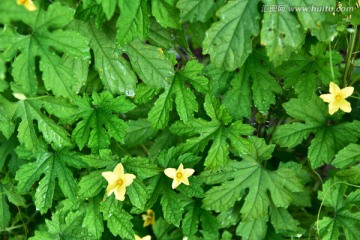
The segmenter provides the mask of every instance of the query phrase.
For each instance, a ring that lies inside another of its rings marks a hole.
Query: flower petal
[[[181,174],[184,168],[182,163],[180,163],[178,170],[178,172],[181,172]]]
[[[341,94],[344,99],[352,95],[354,90],[354,87],[347,87],[342,89],[341,90]]]
[[[320,96],[320,97],[324,102],[329,103],[332,101],[334,101],[334,95],[332,94],[323,94],[321,95]]]
[[[170,178],[176,178],[177,170],[174,168],[168,168],[164,170],[165,175],[169,177]]]
[[[179,179],[175,177],[172,183],[172,189],[174,189],[181,184],[181,181],[177,180]]]
[[[109,184],[106,189],[107,195],[108,196],[109,196],[113,193],[117,186],[116,182],[115,184]]]
[[[117,182],[118,178],[118,176],[112,172],[108,171],[109,172],[103,172],[102,175],[107,181],[109,185],[111,185]]]
[[[118,176],[123,176],[124,174],[124,169],[122,163],[121,163],[117,164],[117,165],[114,170],[114,173]]]
[[[183,170],[183,175],[186,175],[184,176],[189,177],[194,174],[195,170],[190,168],[187,168]]]
[[[337,94],[340,90],[339,86],[333,82],[330,82],[329,91],[331,93],[337,95]]]
[[[37,9],[34,3],[30,0],[29,0],[27,1],[26,1],[24,5],[27,10],[30,11],[35,11]]]
[[[186,185],[189,185],[189,182],[187,177],[185,176],[183,176],[180,181]]]
[[[119,184],[115,189],[114,191],[115,197],[117,200],[124,201],[125,197],[126,189],[124,185],[123,186],[119,186]]]
[[[340,108],[341,110],[347,113],[351,112],[352,110],[351,105],[348,101],[344,100],[342,102],[341,100]]]
[[[132,184],[133,180],[137,177],[135,175],[131,174],[125,174],[124,177],[124,183],[126,187]]]
[[[334,101],[330,103],[329,106],[329,114],[332,115],[339,110],[340,106],[339,101]]]

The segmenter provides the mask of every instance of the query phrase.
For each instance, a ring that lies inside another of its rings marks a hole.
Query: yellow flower
[[[182,183],[186,184],[184,185],[189,185],[188,177],[190,177],[195,171],[194,169],[188,168],[184,169],[183,166],[182,162],[177,170],[174,168],[168,168],[164,170],[165,175],[173,179],[172,188],[174,189]]]
[[[147,227],[147,226],[155,224],[155,212],[154,214],[153,210],[149,209],[146,214],[142,214],[142,218],[144,221],[143,227]]]
[[[19,5],[23,5],[28,11],[35,11],[37,9],[35,5],[32,0],[17,0],[17,4]]]
[[[123,166],[120,162],[115,168],[113,172],[104,172],[103,171],[102,176],[107,180],[108,184],[106,191],[107,191],[107,195],[110,196],[114,191],[115,197],[116,199],[122,201],[125,199],[126,187],[130,185],[136,177],[135,175],[131,174],[124,174],[124,170]]]
[[[342,89],[340,89],[338,85],[332,82],[330,84],[329,90],[330,94],[324,94],[320,95],[320,97],[324,102],[329,103],[329,114],[332,115],[340,109],[343,111],[348,113],[352,111],[351,106],[349,102],[345,100],[347,97],[351,96],[355,88],[351,87],[346,87]]]
[[[148,235],[142,238],[137,235],[135,235],[135,240],[151,240],[151,237],[152,236]]]

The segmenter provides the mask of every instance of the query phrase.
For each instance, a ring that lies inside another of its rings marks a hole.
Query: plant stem
[[[352,33],[350,33],[350,41],[347,49],[345,67],[344,78],[342,83],[341,84],[342,87],[346,87],[348,84],[348,82],[347,81],[351,79],[352,72],[354,65],[354,60],[356,56],[356,53],[354,53],[354,49],[358,49],[357,48],[359,44],[359,35],[358,26],[354,26],[354,32]]]
[[[330,67],[332,79],[332,81],[335,81],[334,71],[333,68],[332,53],[331,47],[331,43],[329,40],[329,51],[330,57],[329,59],[330,63]]]

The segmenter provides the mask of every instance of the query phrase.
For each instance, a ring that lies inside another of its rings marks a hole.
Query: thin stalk
[[[332,81],[335,81],[335,77],[333,68],[332,53],[331,42],[329,42],[329,48],[330,60],[329,58],[330,62],[330,67],[332,79]]]
[[[348,80],[352,79],[351,78],[352,73],[354,65],[354,60],[356,56],[356,53],[354,53],[354,49],[359,46],[359,34],[358,27],[356,26],[354,26],[354,32],[352,33],[350,33],[350,41],[347,50],[346,56],[345,69],[343,81],[341,84],[342,87],[346,87],[348,84]]]

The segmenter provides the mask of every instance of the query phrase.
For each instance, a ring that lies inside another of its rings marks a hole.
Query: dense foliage
[[[360,61],[357,57],[360,46],[360,11],[357,1],[261,0],[1,0],[0,7],[0,238],[42,240],[55,239],[143,239],[252,239],[360,239],[360,144]]]

